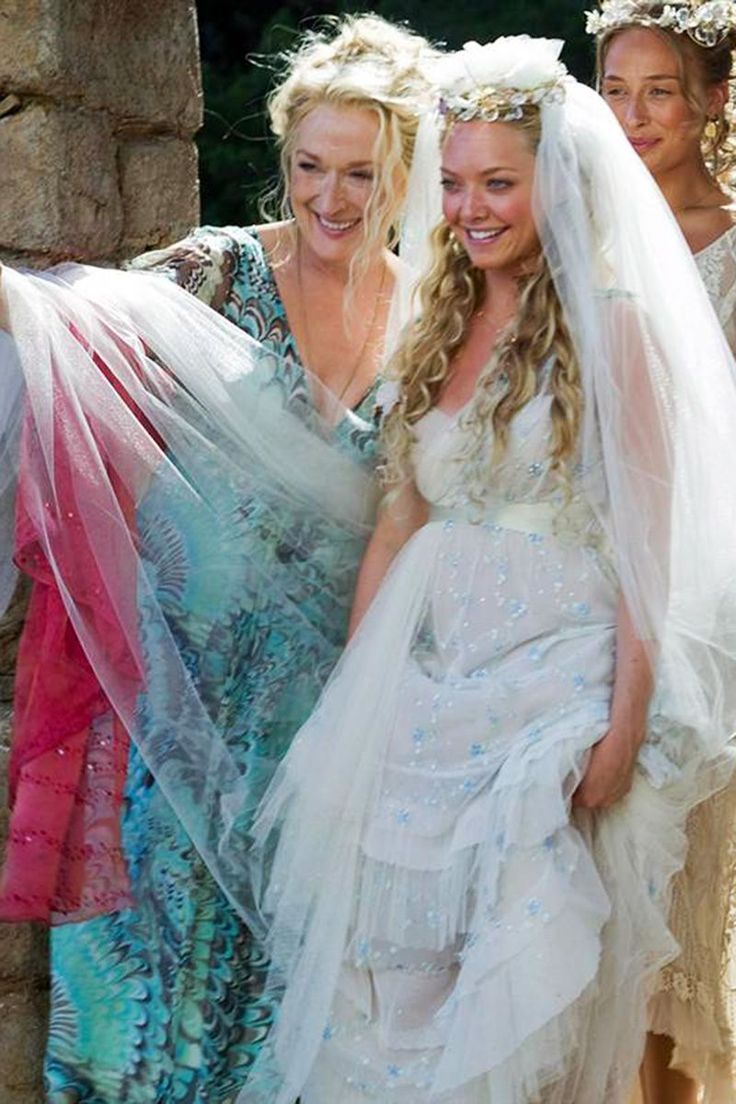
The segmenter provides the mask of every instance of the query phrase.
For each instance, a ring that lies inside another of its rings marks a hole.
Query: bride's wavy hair
[[[732,191],[736,183],[736,140],[733,130],[736,96],[735,92],[734,55],[736,48],[736,32],[731,31],[715,46],[709,47],[695,42],[685,33],[678,33],[668,27],[646,26],[669,46],[678,62],[684,96],[697,117],[702,120],[701,148],[705,164],[712,178],[723,187]],[[661,16],[666,4],[649,0],[638,0],[629,23],[599,34],[596,44],[596,83],[600,91],[607,52],[615,38],[626,30],[641,28],[645,25],[637,21],[637,15],[642,19]],[[708,133],[706,126],[707,119],[704,101],[707,88],[726,82],[729,87],[729,98],[718,116],[711,120],[714,124],[713,133]]]
[[[549,384],[552,401],[549,457],[551,470],[557,472],[563,484],[568,482],[568,466],[577,446],[582,415],[583,397],[579,364],[547,262],[541,250],[533,271],[520,278],[520,299],[514,323],[500,339],[487,366],[480,372],[472,401],[463,416],[463,425],[471,430],[470,459],[474,461],[479,486],[470,490],[474,497],[482,497],[482,486],[487,486],[489,466],[500,462],[507,448],[512,420],[539,390],[541,369],[552,360]],[[399,484],[409,475],[411,451],[416,441],[415,425],[438,401],[451,372],[452,360],[463,346],[470,321],[481,305],[486,290],[483,272],[472,265],[468,255],[445,222],[432,231],[432,267],[418,289],[420,312],[388,364],[387,375],[399,382],[399,399],[385,419],[382,437],[384,459],[382,473],[386,484]],[[518,128],[536,153],[541,136],[541,116],[538,106],[526,105],[521,120],[507,124]],[[448,120],[445,137],[457,120]],[[489,426],[493,443],[489,452]]]

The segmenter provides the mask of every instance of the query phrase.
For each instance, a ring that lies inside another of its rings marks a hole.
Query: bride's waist
[[[532,502],[433,504],[430,509],[429,522],[466,523],[516,531],[528,535],[550,536],[571,544],[594,545],[601,543],[603,535],[595,514],[587,502],[578,499],[566,504],[547,500]]]

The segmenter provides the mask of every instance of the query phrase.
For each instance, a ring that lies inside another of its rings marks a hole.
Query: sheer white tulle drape
[[[585,396],[582,460],[589,498],[596,506],[613,548],[622,588],[642,639],[651,642],[661,692],[667,694],[669,711],[692,732],[692,745],[678,749],[684,769],[690,760],[693,770],[723,750],[734,728],[734,661],[736,657],[736,557],[724,535],[736,519],[736,496],[731,475],[736,454],[732,423],[736,401],[732,356],[689,251],[650,174],[631,151],[607,107],[591,90],[570,82],[564,105],[545,106],[543,137],[538,157],[536,207],[543,243],[580,358]]]
[[[163,503],[169,498],[210,526],[213,542],[226,542],[237,529],[231,516],[234,501],[247,511],[256,502],[289,549],[296,530],[320,520],[326,538],[354,550],[346,560],[352,570],[371,523],[376,496],[370,472],[333,443],[332,426],[350,414],[312,379],[308,383],[324,415],[291,409],[274,376],[275,355],[185,292],[154,276],[66,266],[43,275],[3,270],[12,334],[0,347],[0,508],[2,520],[0,582],[6,600],[12,588],[12,498],[21,455],[25,506],[73,626],[102,689],[207,864],[236,909],[254,924],[245,833],[252,812],[235,758],[200,697],[189,660],[175,636],[159,585],[160,549],[136,529],[136,508],[154,488]],[[241,581],[261,603],[290,601],[288,571],[268,573],[256,554]],[[92,594],[75,551],[89,553],[98,592]],[[314,627],[314,656],[331,655],[335,644],[321,641]]]

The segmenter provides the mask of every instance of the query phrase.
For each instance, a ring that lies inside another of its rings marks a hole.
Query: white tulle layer
[[[390,1104],[603,1104],[626,1101],[639,1063],[646,1029],[646,1004],[656,971],[677,953],[667,922],[670,881],[685,855],[683,824],[694,795],[693,779],[677,776],[683,742],[659,705],[656,745],[641,757],[657,765],[657,783],[640,767],[631,794],[616,807],[600,815],[570,814],[570,799],[592,746],[606,730],[613,671],[617,587],[608,566],[594,550],[491,525],[429,524],[408,544],[312,717],[298,737],[263,807],[257,834],[263,844],[277,826],[281,832],[266,904],[272,918],[273,984],[285,986],[280,1019],[240,1098],[250,1104],[348,1104],[372,1100]]]

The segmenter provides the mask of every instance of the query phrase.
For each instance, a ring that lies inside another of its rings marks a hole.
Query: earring
[[[717,118],[710,118],[706,123],[704,131],[704,137],[709,141],[714,141],[718,133],[718,122]]]

